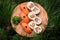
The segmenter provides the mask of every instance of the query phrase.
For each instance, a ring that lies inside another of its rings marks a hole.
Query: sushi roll
[[[34,28],[34,32],[38,34],[42,32],[42,27],[36,26],[36,28]]]
[[[28,23],[29,27],[32,29],[33,29],[37,26],[36,25],[34,21],[32,21]]]
[[[34,20],[37,25],[41,24],[42,21],[41,18],[40,19],[37,15]]]
[[[34,6],[34,8],[32,8],[32,11],[36,12],[35,13],[35,14],[39,14],[40,10],[37,6]]]
[[[23,4],[21,4],[20,7],[21,11],[26,15],[28,15],[29,11],[27,7]]]
[[[33,31],[31,29],[28,25],[28,24],[23,22],[21,25],[25,32],[27,32],[29,34]]]
[[[36,16],[34,12],[30,12],[28,15],[28,18],[32,20],[34,20]]]
[[[29,16],[27,16],[22,12],[21,11],[20,16],[23,22],[28,23],[30,21],[28,17]]]
[[[27,4],[27,8],[30,10],[33,10],[31,9],[35,7],[33,6],[35,6],[33,2],[28,2]]]

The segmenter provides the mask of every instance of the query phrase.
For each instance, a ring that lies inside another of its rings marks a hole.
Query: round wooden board
[[[20,35],[28,37],[35,37],[33,36],[37,34],[34,33],[34,31],[30,34],[26,33],[23,29],[20,24],[16,25],[13,24],[12,19],[14,16],[19,16],[21,9],[20,11],[20,6],[21,4],[26,5],[27,5],[27,2],[26,2],[19,4],[14,10],[12,15],[11,18],[11,22],[12,26],[16,32]],[[46,26],[48,23],[48,17],[47,13],[44,8],[40,5],[36,3],[34,4],[40,8],[40,14],[38,15],[42,20],[42,24],[40,26],[42,27],[43,31],[42,32],[45,30]]]

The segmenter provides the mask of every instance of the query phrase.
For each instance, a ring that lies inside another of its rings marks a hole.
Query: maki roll
[[[34,32],[38,34],[42,32],[42,27],[38,26],[37,25],[35,29],[34,27]]]
[[[28,15],[28,18],[32,20],[34,20],[36,16],[34,12],[30,12]]]
[[[37,6],[33,6],[35,7],[31,10],[35,12],[35,14],[39,14],[40,10]]]
[[[41,24],[42,21],[41,18],[40,19],[37,15],[34,20],[37,25]]]
[[[33,10],[31,9],[35,6],[33,2],[28,2],[27,4],[27,8],[30,10]]]
[[[21,25],[25,32],[27,32],[29,34],[33,31],[31,29],[28,25],[28,24],[23,22],[22,25]]]
[[[22,22],[28,23],[30,21],[28,17],[29,16],[27,16],[22,12],[21,11],[20,16],[22,20]]]
[[[32,29],[33,29],[37,26],[36,25],[34,21],[32,21],[28,23],[29,27]]]
[[[27,7],[23,4],[21,4],[20,7],[21,11],[26,15],[28,15],[29,11]]]

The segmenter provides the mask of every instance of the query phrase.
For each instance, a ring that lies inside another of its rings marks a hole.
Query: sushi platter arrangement
[[[39,4],[29,1],[31,2],[25,2],[18,5],[14,10],[11,18],[11,22],[12,26],[16,32],[20,35],[29,37],[33,37],[35,35],[39,34],[45,30],[45,26],[48,24],[48,17],[46,12],[43,8],[43,6],[42,8]],[[44,15],[43,16],[43,14],[44,14]],[[45,16],[46,16],[46,17],[45,18]],[[47,20],[47,21],[46,22],[46,20]]]

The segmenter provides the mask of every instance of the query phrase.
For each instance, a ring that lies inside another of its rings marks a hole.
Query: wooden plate
[[[20,7],[21,4],[26,5],[27,3],[28,2],[23,2],[25,3],[22,3],[18,5],[17,6],[14,10],[12,15],[11,18],[11,22],[12,26],[16,32],[20,35],[28,37],[33,37],[37,34],[34,33],[34,31],[30,34],[26,33],[23,29],[20,24],[16,25],[13,24],[12,19],[14,16],[19,16],[21,10]],[[44,8],[40,5],[36,3],[34,4],[40,8],[40,14],[38,15],[42,20],[42,24],[40,26],[42,27],[43,31],[42,31],[43,33],[45,29],[47,24],[48,24],[48,17],[47,13]]]

